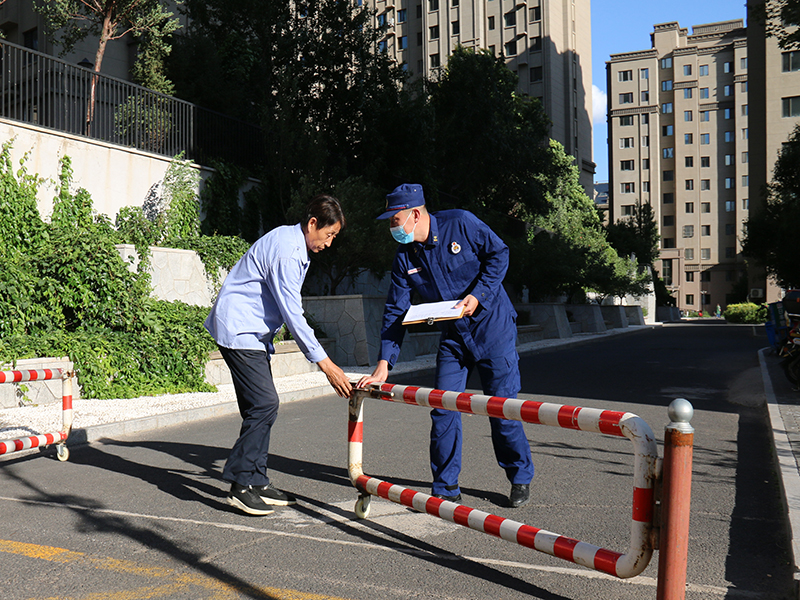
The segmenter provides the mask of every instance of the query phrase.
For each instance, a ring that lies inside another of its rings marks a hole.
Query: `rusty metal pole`
[[[685,596],[688,553],[693,445],[694,430],[690,424],[693,413],[693,407],[686,399],[678,398],[671,403],[668,410],[670,421],[665,430],[663,469],[663,491],[657,591],[657,600],[684,600]]]

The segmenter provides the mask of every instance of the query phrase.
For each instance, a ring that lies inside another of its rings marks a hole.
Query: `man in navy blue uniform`
[[[379,359],[374,373],[359,380],[358,387],[384,382],[398,357],[404,334],[403,317],[410,306],[412,292],[416,290],[423,302],[454,301],[455,306],[464,306],[464,318],[439,322],[442,334],[438,351],[435,386],[439,389],[463,392],[472,369],[477,369],[485,395],[515,398],[521,388],[516,348],[516,313],[502,284],[509,262],[509,249],[488,226],[467,210],[447,210],[432,214],[427,211],[421,184],[403,184],[386,196],[386,210],[377,219],[389,219],[391,235],[400,244],[393,263],[390,288],[384,312]],[[430,455],[433,477],[432,492],[434,496],[456,502],[462,501],[458,480],[461,467],[462,430],[460,412],[432,408]],[[518,421],[490,418],[492,442],[498,463],[505,471],[511,484],[509,506],[518,508],[529,501],[529,485],[534,473],[530,447],[522,423]]]

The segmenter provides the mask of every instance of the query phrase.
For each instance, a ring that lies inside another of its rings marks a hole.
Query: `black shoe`
[[[254,489],[264,503],[271,505],[285,506],[297,503],[296,502],[296,498],[276,488],[270,484],[254,487]]]
[[[456,503],[461,503],[462,497],[460,493],[453,496],[444,495],[440,494],[434,494],[432,497]]]
[[[518,508],[528,503],[530,494],[530,484],[512,484],[509,499],[509,506],[513,508]]]
[[[244,486],[234,482],[227,497],[228,503],[250,515],[267,515],[275,512],[266,504],[253,486]]]

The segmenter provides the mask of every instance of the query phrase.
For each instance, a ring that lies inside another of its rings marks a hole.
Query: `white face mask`
[[[404,229],[406,223],[413,213],[413,210],[408,216],[405,222],[401,225],[396,226],[390,228],[390,232],[396,241],[401,244],[406,244],[412,242],[414,239],[414,233],[417,223],[416,221],[410,233],[406,233]]]

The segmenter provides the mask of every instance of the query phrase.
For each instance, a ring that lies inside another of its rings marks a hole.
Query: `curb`
[[[772,384],[765,358],[765,352],[772,348],[763,348],[758,353],[759,361],[767,404],[769,418],[772,434],[780,486],[782,491],[788,515],[788,530],[794,564],[794,572],[793,577],[795,586],[794,597],[800,599],[800,531],[800,471],[787,434],[786,428]]]

